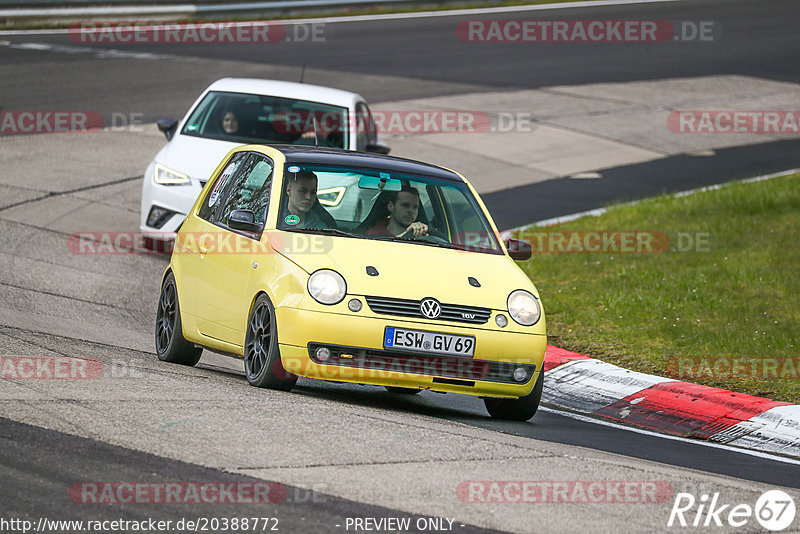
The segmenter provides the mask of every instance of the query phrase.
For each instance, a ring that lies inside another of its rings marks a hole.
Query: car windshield
[[[271,96],[212,91],[207,94],[191,113],[182,130],[181,134],[248,144],[255,143],[264,144],[275,143],[347,148],[346,129],[343,125],[347,125],[347,108],[314,102]]]
[[[328,165],[294,164],[290,162],[285,168],[278,226],[282,230],[306,232],[409,243],[485,253],[502,254],[496,235],[471,191],[464,182],[377,169],[349,168]]]

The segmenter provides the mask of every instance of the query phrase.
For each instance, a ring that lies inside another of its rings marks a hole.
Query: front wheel
[[[514,421],[526,421],[532,418],[538,410],[543,390],[544,371],[540,370],[538,378],[533,389],[528,395],[516,399],[500,398],[488,398],[484,399],[486,408],[492,418]]]
[[[166,276],[162,285],[157,312],[155,331],[155,345],[158,358],[163,361],[192,366],[198,362],[202,353],[202,349],[195,346],[184,338],[182,328],[176,283],[172,271]]]
[[[288,391],[294,386],[298,377],[286,371],[281,362],[278,346],[276,321],[274,307],[266,295],[262,294],[256,300],[249,318],[245,342],[244,364],[246,376],[250,384],[257,387]]]

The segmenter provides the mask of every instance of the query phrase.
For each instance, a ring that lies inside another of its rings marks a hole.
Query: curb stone
[[[572,411],[666,434],[711,441],[756,450],[800,458],[800,406],[784,402],[632,371],[553,346],[548,345],[544,363],[545,383],[542,401]]]

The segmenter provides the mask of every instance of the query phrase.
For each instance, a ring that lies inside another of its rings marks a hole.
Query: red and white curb
[[[548,345],[544,363],[545,383],[542,401],[568,410],[672,435],[705,440],[729,445],[800,458],[800,406],[788,403],[632,371],[569,351]]]

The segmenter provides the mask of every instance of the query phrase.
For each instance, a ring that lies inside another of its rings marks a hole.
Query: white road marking
[[[108,49],[60,45],[55,45],[43,43],[12,43],[8,41],[0,41],[0,46],[5,46],[13,49],[26,50],[43,51],[56,53],[77,54],[94,54],[94,57],[101,59],[162,59],[175,58],[175,56],[164,54],[158,54],[124,51],[113,49]]]
[[[519,12],[543,11],[565,9],[576,9],[583,8],[658,3],[676,2],[681,0],[591,0],[587,1],[547,4],[512,6],[470,9],[458,9],[439,11],[370,15],[328,17],[281,20],[275,21],[288,25],[319,23],[331,24],[335,23],[364,22],[387,20],[414,19],[471,15],[484,15]],[[10,30],[0,31],[0,35],[60,35],[67,34],[70,30],[69,28],[56,29],[24,30]],[[111,7],[104,14],[111,15],[115,13]],[[163,28],[168,25],[174,27],[167,23],[152,28]],[[91,13],[96,16],[99,12],[95,7]],[[241,22],[241,24],[252,24],[252,22]]]

